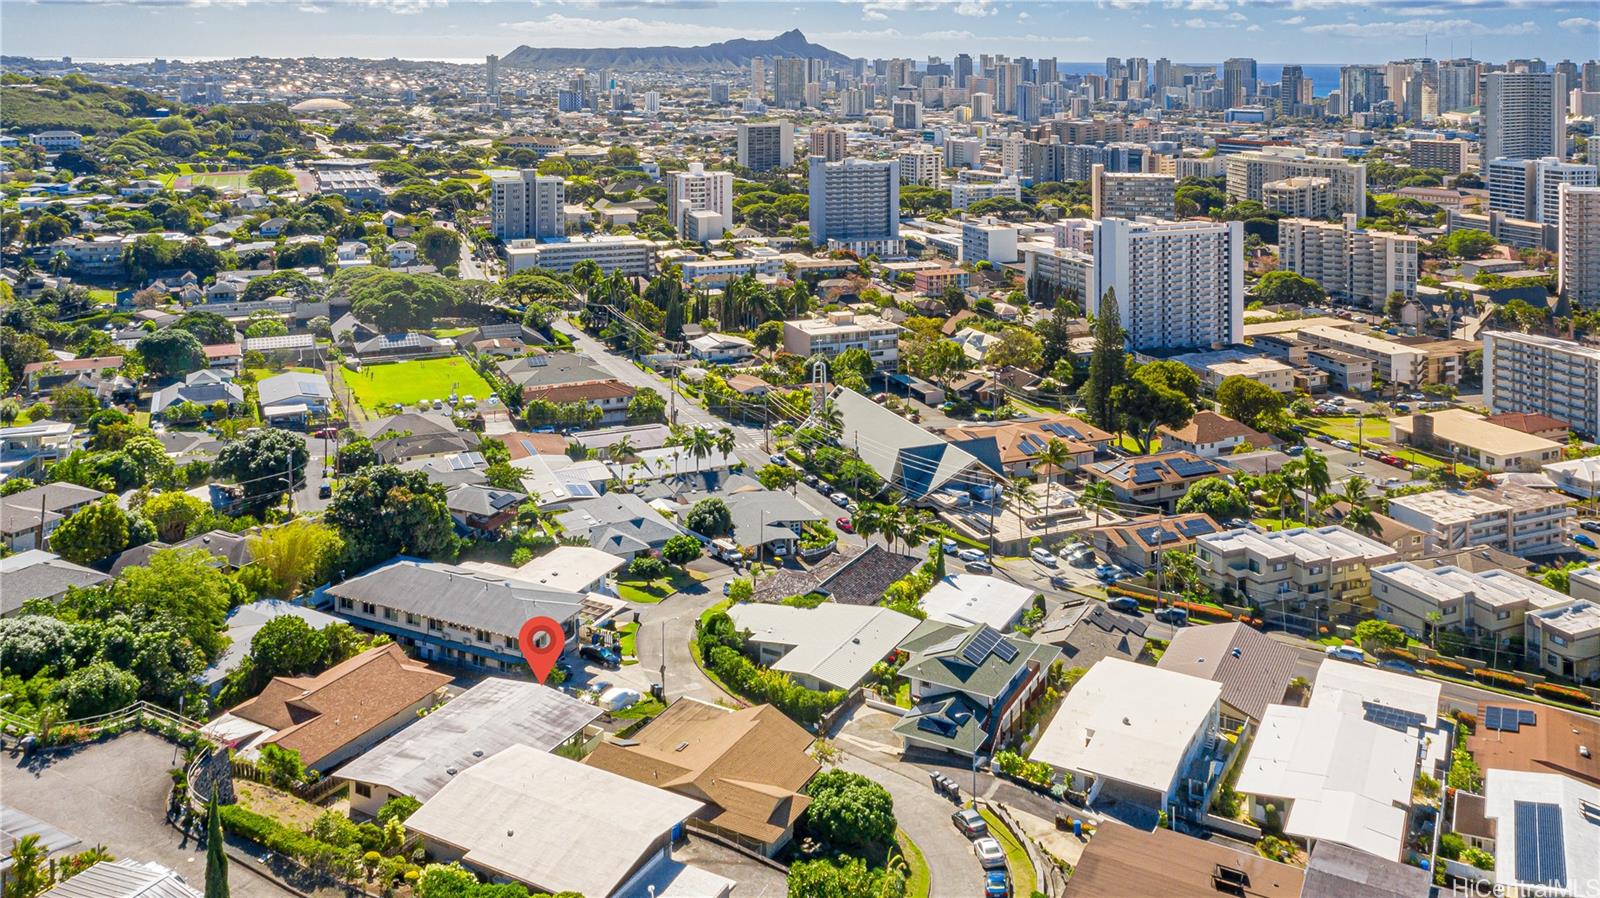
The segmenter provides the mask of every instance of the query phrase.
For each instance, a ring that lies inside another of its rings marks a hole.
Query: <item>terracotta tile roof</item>
[[[810,798],[799,792],[821,767],[807,752],[813,737],[769,704],[735,711],[691,699],[680,699],[630,739],[630,744],[603,743],[584,760],[589,765],[707,802],[710,814],[704,818],[718,826],[767,844],[778,842],[810,804]]]
[[[630,397],[635,393],[634,388],[615,379],[586,381],[542,386],[525,386],[523,390],[524,401],[543,400],[555,403],[565,403]]]
[[[313,677],[275,677],[258,696],[231,709],[233,715],[279,731],[265,742],[298,752],[309,767],[362,737],[450,682],[452,678],[406,656],[398,645],[390,644],[360,654]]]
[[[1075,455],[1090,452],[1112,440],[1112,435],[1079,419],[1063,415],[1016,421],[991,424],[972,424],[949,428],[944,433],[945,438],[957,442],[974,439],[994,438],[1003,463],[1012,464],[1036,457],[1040,448],[1053,439],[1061,439]]]
[[[1483,769],[1496,768],[1516,771],[1562,774],[1600,787],[1600,719],[1548,706],[1505,698],[1480,704],[1476,710],[1480,722],[1468,740],[1468,746]],[[1535,724],[1518,726],[1518,731],[1490,730],[1482,724],[1488,706],[1531,711],[1535,714]],[[1579,752],[1580,745],[1590,747],[1590,757],[1584,759]]]
[[[216,344],[203,346],[204,355],[209,359],[228,358],[242,355],[242,345],[236,342],[234,343]]]
[[[1240,422],[1208,410],[1198,411],[1192,420],[1182,428],[1174,429],[1163,426],[1157,432],[1164,438],[1172,438],[1191,445],[1213,443],[1232,438],[1241,438],[1259,449],[1277,445],[1281,442],[1276,438],[1253,429]]]
[[[1064,898],[1107,898],[1111,896],[1158,895],[1164,898],[1215,898],[1221,893],[1212,880],[1218,867],[1244,872],[1250,880],[1245,894],[1258,898],[1299,898],[1304,877],[1301,869],[1274,862],[1215,842],[1202,840],[1166,829],[1146,832],[1108,820],[1097,828],[1063,893]]]
[[[1547,415],[1522,413],[1501,413],[1487,418],[1486,422],[1530,434],[1536,434],[1549,431],[1570,429],[1566,422]]]
[[[41,370],[54,367],[64,373],[76,371],[93,370],[98,370],[106,368],[120,368],[124,361],[122,356],[107,356],[60,360],[41,361],[27,364],[23,370],[24,375],[29,375]]]

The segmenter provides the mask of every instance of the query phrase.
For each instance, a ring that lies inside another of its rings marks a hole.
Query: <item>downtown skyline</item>
[[[1303,64],[1378,62],[1394,57],[1588,59],[1600,39],[1600,15],[1593,4],[1495,1],[1458,3],[1335,4],[1324,0],[1293,0],[1281,3],[1237,3],[1226,0],[1107,0],[1056,4],[986,0],[894,0],[790,3],[714,2],[622,2],[452,3],[447,0],[352,0],[348,2],[199,0],[191,3],[48,0],[0,5],[6,23],[0,51],[15,56],[121,59],[340,56],[467,61],[522,46],[541,47],[693,46],[737,38],[761,39],[798,27],[813,41],[857,57],[952,55],[959,52],[998,52],[1092,62],[1106,55],[1166,56],[1180,62],[1219,63],[1229,55]]]

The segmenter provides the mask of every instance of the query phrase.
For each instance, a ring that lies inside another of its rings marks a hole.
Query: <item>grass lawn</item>
[[[673,570],[668,576],[647,582],[635,579],[618,580],[617,589],[620,597],[629,601],[645,604],[655,604],[698,582],[692,577],[680,570]]]
[[[1128,434],[1122,434],[1117,442],[1120,447],[1131,453],[1139,453],[1140,449],[1138,444],[1134,437]],[[1159,452],[1161,442],[1159,437],[1154,437],[1151,442],[1149,452],[1154,453]]]
[[[232,189],[248,187],[248,172],[238,172],[206,173],[197,173],[190,175],[192,186],[208,186],[220,189]]]
[[[1306,526],[1304,522],[1291,518],[1267,517],[1255,517],[1252,521],[1269,531],[1274,531]]]
[[[1007,865],[1013,881],[1012,895],[1031,895],[1036,887],[1036,882],[1033,865],[1025,849],[1016,836],[1000,819],[987,809],[980,807],[980,813],[988,824],[990,836],[1000,842],[1007,856]]]
[[[114,305],[116,300],[115,292],[111,290],[102,288],[90,288],[88,291],[91,301],[96,304],[105,305]]]
[[[634,622],[622,626],[617,629],[621,654],[627,664],[628,659],[637,660],[636,642],[637,632],[639,628],[638,622]]]
[[[894,695],[894,704],[900,707],[908,709],[912,707],[909,690],[909,681],[906,680],[899,683],[896,688]]]
[[[477,329],[473,327],[454,327],[450,328],[436,328],[431,331],[432,335],[437,338],[453,338]]]
[[[646,695],[632,706],[613,713],[611,716],[622,719],[641,719],[658,715],[665,709],[665,705],[654,697]]]
[[[481,402],[493,394],[491,387],[464,358],[452,357],[366,365],[360,373],[341,367],[340,374],[360,405],[370,412],[386,405],[414,406],[420,400],[446,399],[453,391],[460,397],[472,397]]]
[[[290,828],[299,831],[308,830],[324,809],[288,793],[269,786],[240,778],[235,781],[238,803],[245,809],[277,821]]]
[[[896,836],[897,845],[906,864],[908,872],[905,894],[906,898],[928,898],[931,887],[931,874],[926,860],[921,850],[911,838],[902,830],[897,829]]]
[[[1300,418],[1300,423],[1313,431],[1322,433],[1336,439],[1345,439],[1355,443],[1359,437],[1365,441],[1381,440],[1387,441],[1392,439],[1392,431],[1387,420],[1383,417],[1373,416],[1366,417],[1358,429],[1358,418],[1354,416]]]

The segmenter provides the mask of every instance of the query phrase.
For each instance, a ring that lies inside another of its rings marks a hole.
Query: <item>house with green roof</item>
[[[928,620],[919,625],[900,646],[910,655],[899,671],[909,682],[913,709],[893,730],[903,738],[905,753],[930,752],[970,758],[1013,735],[1030,703],[1043,691],[1050,665],[1061,655],[1057,647],[1002,634],[984,623],[964,627]]]

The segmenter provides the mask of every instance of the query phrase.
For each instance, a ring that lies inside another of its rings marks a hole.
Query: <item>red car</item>
[[[854,534],[854,528],[850,518],[841,516],[835,520],[836,527],[846,533]]]

